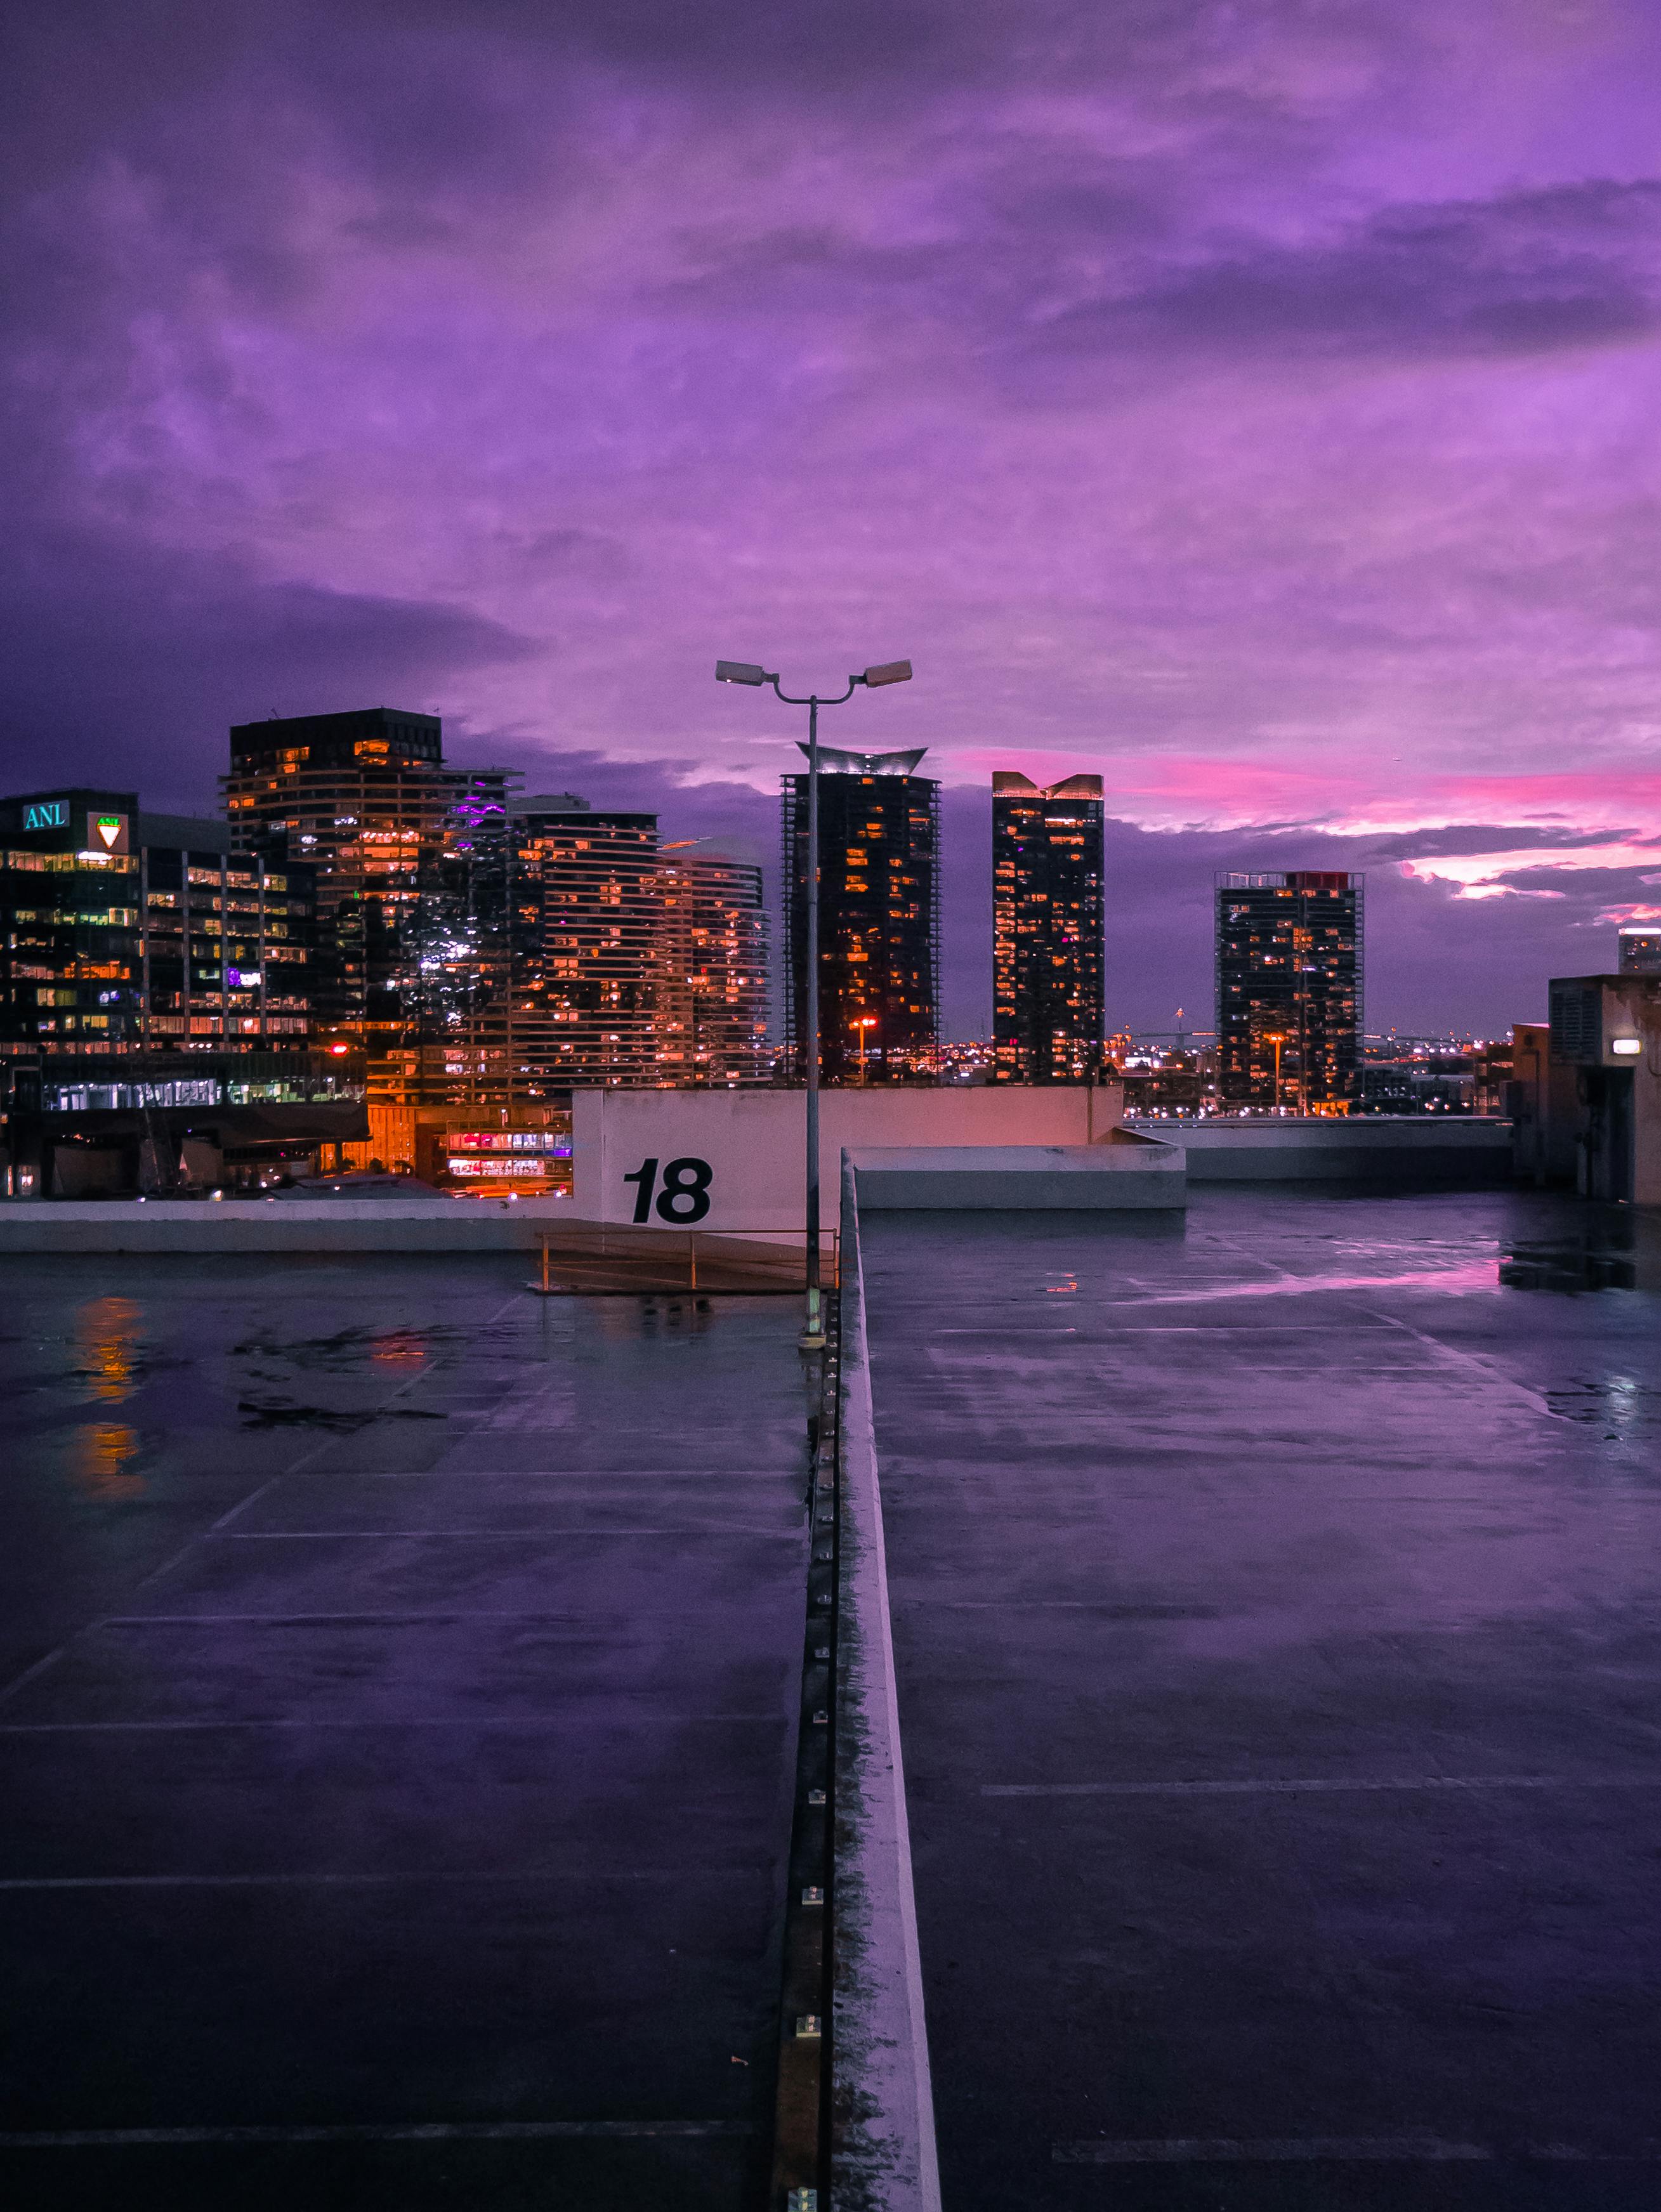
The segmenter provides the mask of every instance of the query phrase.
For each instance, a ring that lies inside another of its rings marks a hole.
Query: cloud
[[[151,805],[202,807],[226,766],[226,731],[232,721],[384,702],[425,708],[481,666],[525,657],[526,641],[462,607],[326,590],[301,581],[262,580],[251,564],[150,553],[143,559],[117,541],[32,531],[27,560],[0,580],[0,631],[27,642],[0,700],[0,774],[11,789],[49,775],[142,784]]]
[[[1508,854],[1554,847],[1566,851],[1601,848],[1612,844],[1661,842],[1661,838],[1641,836],[1636,830],[1615,828],[1578,828],[1533,824],[1457,823],[1366,838],[1368,858],[1372,864]]]
[[[1524,356],[1642,341],[1657,329],[1655,260],[1661,240],[1661,183],[1600,180],[1548,191],[1506,193],[1485,201],[1389,206],[1334,236],[1290,244],[1272,239],[1241,240],[1202,249],[1189,264],[1149,275],[1133,265],[1111,289],[1037,321],[1024,341],[1036,353],[1156,351],[1164,358],[1189,354],[1370,356],[1399,358]]]

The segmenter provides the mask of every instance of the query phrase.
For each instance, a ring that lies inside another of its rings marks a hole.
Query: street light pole
[[[1281,1099],[1281,1071],[1282,1047],[1286,1040],[1283,1033],[1267,1033],[1266,1040],[1271,1043],[1274,1052],[1274,1091],[1273,1110],[1278,1115]]]
[[[860,1036],[860,1088],[867,1087],[867,1075],[868,1031],[877,1024],[875,1017],[865,1015],[855,1019],[850,1025]]]
[[[873,666],[849,678],[844,692],[833,697],[795,697],[783,693],[778,674],[754,664],[717,661],[715,680],[757,687],[770,684],[782,702],[809,708],[808,781],[806,868],[806,966],[805,990],[806,1158],[805,1200],[806,1317],[800,1344],[804,1350],[819,1350],[824,1345],[820,1272],[820,1207],[819,868],[818,865],[819,762],[818,714],[820,707],[844,704],[861,685],[873,688],[911,679],[912,669],[909,660]]]
[[[819,852],[819,769],[817,696],[809,699],[808,793],[806,860],[805,1021],[806,1123],[805,1249],[806,1313],[801,1343],[804,1348],[815,1349],[824,1344],[820,1275],[820,1222]],[[772,686],[782,701],[784,697],[776,676]],[[855,681],[850,678],[846,696],[851,696]]]

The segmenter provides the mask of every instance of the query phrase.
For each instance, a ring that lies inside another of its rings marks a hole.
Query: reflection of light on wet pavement
[[[143,1310],[131,1300],[113,1296],[93,1300],[80,1309],[76,1320],[75,1340],[91,1396],[117,1402],[130,1394]]]
[[[423,1335],[413,1330],[401,1330],[375,1338],[372,1344],[372,1358],[376,1364],[397,1365],[421,1364],[428,1356],[428,1342]]]
[[[100,1502],[114,1502],[137,1498],[146,1488],[143,1476],[128,1470],[128,1464],[138,1453],[141,1440],[137,1431],[124,1424],[96,1423],[77,1427],[69,1433],[69,1471],[75,1484],[85,1495]]]
[[[1293,1295],[1350,1291],[1377,1292],[1402,1289],[1425,1290],[1458,1293],[1491,1291],[1499,1287],[1498,1262],[1492,1258],[1463,1264],[1423,1267],[1396,1273],[1337,1273],[1278,1276],[1272,1280],[1238,1283],[1160,1293],[1133,1301],[1139,1305],[1192,1304],[1254,1297],[1281,1297]]]

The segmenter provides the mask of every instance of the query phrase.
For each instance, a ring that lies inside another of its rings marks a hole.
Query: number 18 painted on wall
[[[656,1199],[656,1212],[660,1219],[673,1225],[691,1225],[703,1219],[711,1207],[709,1192],[713,1170],[704,1159],[687,1157],[671,1160],[663,1168],[662,1188]],[[636,1224],[649,1222],[660,1162],[654,1158],[648,1158],[638,1170],[622,1177],[624,1183],[638,1186],[632,1218]]]

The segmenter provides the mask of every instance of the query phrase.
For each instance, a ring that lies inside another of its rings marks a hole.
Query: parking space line
[[[0,2133],[0,2148],[127,2148],[149,2146],[374,2142],[447,2142],[473,2141],[744,2136],[752,2132],[749,2123],[739,2121],[615,2120],[438,2124],[146,2128]]]
[[[983,1784],[979,1795],[993,1798],[1092,1796],[1201,1796],[1410,1792],[1425,1791],[1471,1792],[1494,1790],[1582,1790],[1661,1787],[1661,1772],[1646,1771],[1626,1775],[1554,1776],[1434,1776],[1394,1778],[1311,1778]]]

